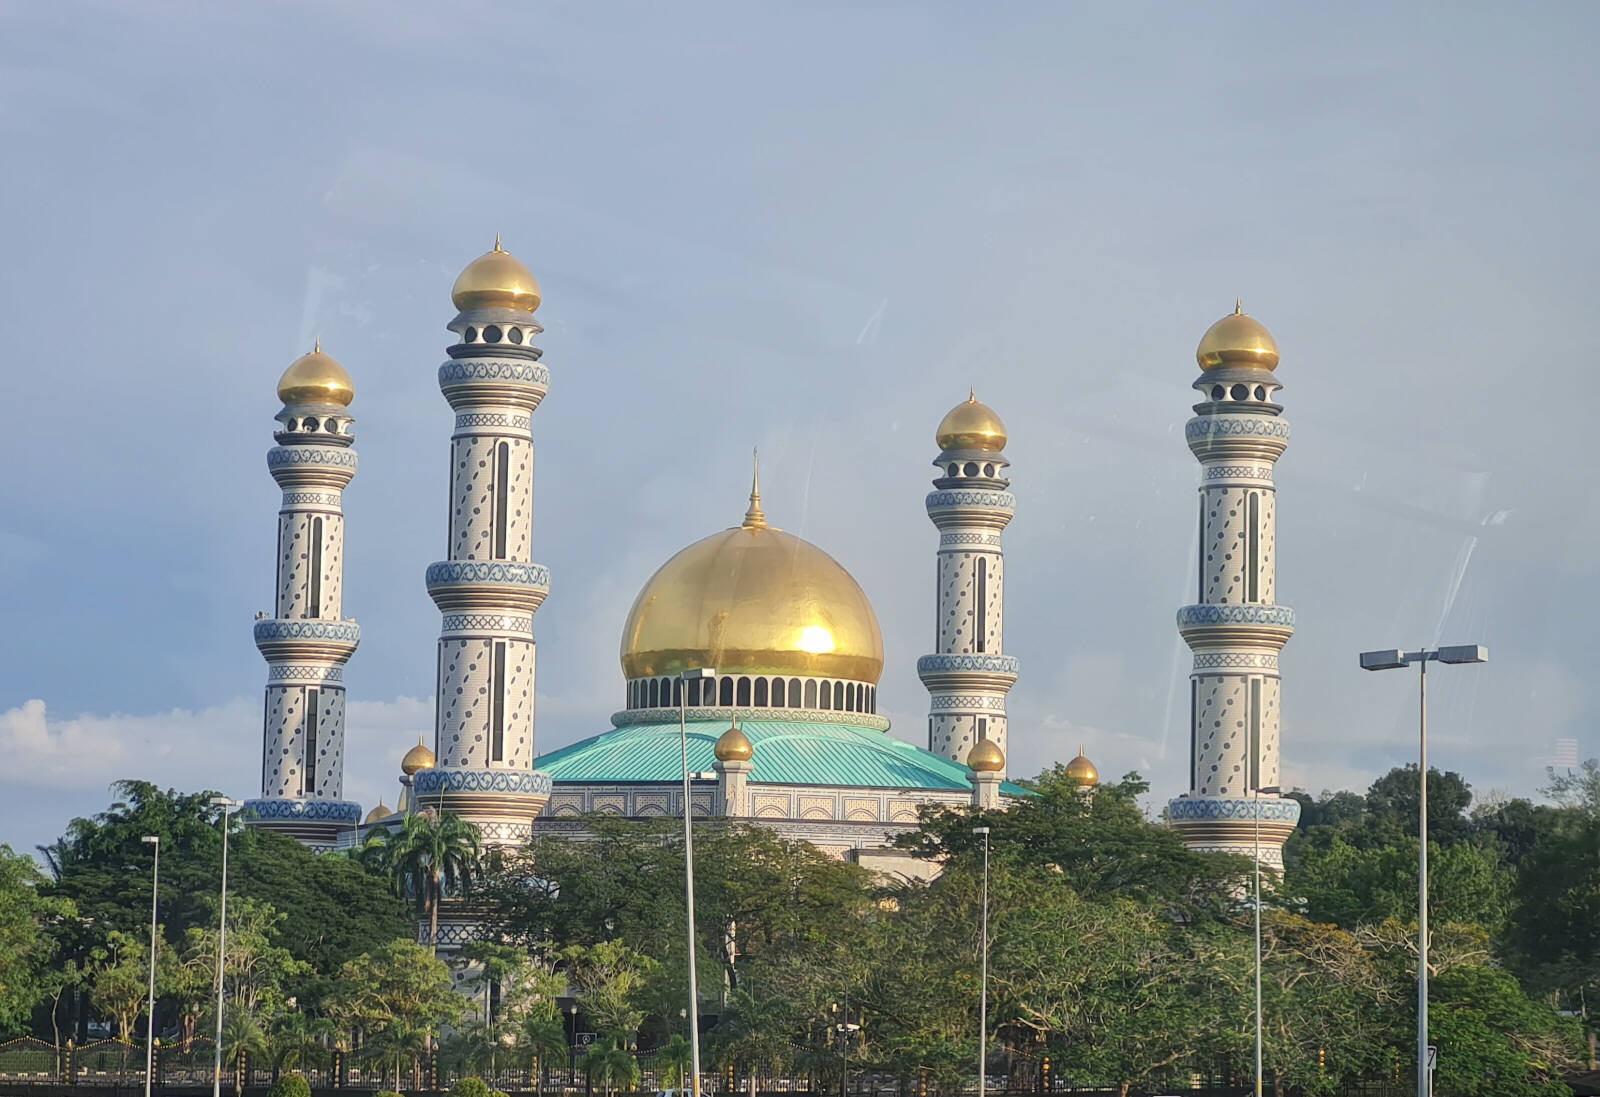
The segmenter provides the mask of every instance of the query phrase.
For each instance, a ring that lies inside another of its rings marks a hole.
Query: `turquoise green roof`
[[[751,782],[770,784],[970,792],[968,768],[880,731],[838,724],[779,721],[749,721],[738,724],[753,746]],[[626,725],[538,757],[535,768],[549,773],[555,783],[674,783],[683,779],[678,723]],[[688,760],[690,773],[711,771],[714,761],[713,749],[726,724],[690,724],[688,730]],[[1028,795],[1024,790],[1006,781],[1002,791],[1012,795]]]

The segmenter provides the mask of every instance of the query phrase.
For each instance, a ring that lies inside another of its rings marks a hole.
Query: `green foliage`
[[[451,1097],[490,1097],[491,1089],[481,1078],[468,1076],[461,1078],[451,1087],[450,1092]]]
[[[376,853],[375,861],[390,874],[395,896],[412,900],[417,910],[430,918],[430,940],[437,950],[439,905],[446,896],[464,892],[478,872],[481,852],[479,836],[475,827],[455,815],[424,811],[407,817],[400,828],[386,832],[383,844]]]
[[[62,983],[63,973],[53,965],[59,945],[51,933],[52,926],[76,917],[75,907],[69,900],[51,897],[40,892],[45,879],[31,858],[17,854],[8,846],[0,845],[0,1039],[23,1031],[35,1005],[52,995]]]
[[[296,1073],[291,1073],[282,1076],[269,1090],[268,1097],[311,1097],[311,1089],[308,1081],[303,1075]]]

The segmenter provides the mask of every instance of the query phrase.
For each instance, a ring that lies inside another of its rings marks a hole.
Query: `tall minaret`
[[[934,463],[939,471],[925,506],[939,533],[935,610],[935,653],[918,659],[918,674],[931,694],[927,749],[964,765],[977,742],[987,739],[1006,755],[1006,695],[1018,677],[1018,659],[1002,654],[1004,564],[1001,535],[1014,514],[1015,498],[1008,491],[1005,427],[996,413],[969,393],[969,399],[953,408],[940,423],[935,437],[941,452]]]
[[[340,364],[319,347],[292,363],[279,381],[277,392],[284,405],[277,415],[276,445],[268,452],[268,468],[283,492],[278,521],[274,615],[257,617],[254,641],[269,664],[264,709],[261,799],[247,801],[243,815],[252,825],[284,833],[317,848],[328,848],[360,821],[359,805],[342,800],[345,717],[344,665],[359,644],[359,626],[342,616],[344,533],[342,493],[357,470],[349,405],[354,395],[351,380]]]
[[[1191,791],[1169,803],[1169,818],[1192,849],[1253,855],[1258,834],[1262,862],[1281,871],[1283,845],[1299,820],[1299,803],[1280,796],[1279,755],[1280,703],[1279,653],[1293,632],[1294,612],[1275,603],[1275,463],[1286,447],[1291,430],[1276,401],[1278,349],[1266,327],[1237,308],[1206,331],[1196,354],[1202,373],[1192,386],[1202,395],[1186,428],[1186,442],[1203,467],[1199,492],[1197,602],[1178,610],[1177,626],[1193,653],[1190,705],[1191,745]]]
[[[541,300],[538,283],[524,265],[503,250],[497,236],[494,249],[468,264],[455,282],[451,296],[458,313],[447,327],[460,338],[439,370],[440,388],[456,414],[450,461],[451,478],[446,559],[427,568],[426,587],[442,614],[437,665],[435,768],[419,770],[413,778],[417,804],[453,812],[478,826],[484,845],[514,845],[525,841],[552,788],[549,775],[534,771],[535,673],[534,615],[548,592],[548,570],[531,562],[534,456],[530,417],[548,390],[549,373],[531,339],[543,330],[533,319]]]

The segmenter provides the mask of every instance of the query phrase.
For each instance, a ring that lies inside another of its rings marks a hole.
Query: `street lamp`
[[[1260,818],[1259,787],[1253,791],[1254,809],[1254,939],[1255,961],[1255,1089],[1256,1097],[1262,1097],[1263,1050],[1261,889],[1260,866]]]
[[[222,846],[219,933],[216,982],[216,1008],[217,1014],[213,1090],[213,1097],[221,1097],[221,1084],[224,992],[224,967],[226,932],[227,861],[228,845],[228,815],[230,810],[240,808],[243,802],[219,796],[211,798],[211,806],[222,808]]]
[[[159,879],[159,856],[160,836],[142,836],[142,843],[152,845],[153,851],[151,920],[150,933],[149,978],[147,1032],[147,1058],[145,1078],[145,1097],[150,1097],[153,1072],[155,1005],[155,986],[157,943],[157,922]]]
[[[1427,779],[1428,769],[1426,744],[1427,724],[1426,675],[1428,663],[1434,661],[1452,665],[1487,662],[1489,649],[1482,645],[1456,645],[1408,652],[1398,649],[1388,649],[1360,653],[1360,665],[1364,670],[1377,671],[1403,668],[1414,663],[1419,666],[1419,927],[1417,1033],[1417,1097],[1431,1097],[1431,1071],[1429,1066],[1428,1003],[1428,950]]]
[[[692,1097],[700,1097],[700,1055],[695,927],[691,787],[687,758],[686,717],[690,682],[698,684],[715,678],[715,671],[709,667],[682,671],[678,677],[678,692],[680,700],[680,739],[682,766],[685,851],[687,942],[689,997],[688,1009],[693,1079],[692,1084]]]
[[[987,999],[988,917],[988,895],[990,848],[990,829],[987,825],[972,828],[973,835],[982,835],[984,860],[983,865],[981,932],[980,1022],[978,1097],[985,1097],[986,1087]]]

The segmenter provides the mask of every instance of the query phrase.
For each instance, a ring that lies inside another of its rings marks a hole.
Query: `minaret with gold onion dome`
[[[1262,863],[1281,871],[1283,845],[1298,823],[1300,804],[1280,795],[1279,756],[1280,706],[1279,653],[1293,632],[1294,612],[1275,603],[1275,462],[1286,448],[1291,430],[1276,399],[1278,347],[1267,329],[1236,305],[1235,311],[1210,327],[1196,349],[1201,374],[1192,387],[1202,395],[1185,429],[1188,446],[1203,466],[1198,505],[1199,540],[1196,603],[1178,610],[1178,630],[1194,653],[1191,680],[1191,789],[1169,804],[1169,818],[1192,849],[1253,855],[1258,825]]]
[[[532,339],[543,330],[533,318],[542,296],[529,269],[504,250],[497,235],[494,248],[469,264],[453,284],[452,299],[459,314],[446,326],[459,337],[439,371],[440,388],[456,415],[451,443],[447,559],[427,568],[426,587],[442,614],[437,667],[435,766],[417,770],[412,778],[416,805],[452,812],[477,826],[485,846],[521,844],[550,795],[550,778],[534,770],[535,668],[534,615],[548,592],[548,569],[531,561],[534,455],[530,418],[547,392],[550,376]]]
[[[342,493],[358,469],[349,406],[354,394],[349,374],[317,344],[312,351],[293,362],[279,380],[277,392],[284,405],[277,415],[276,445],[268,452],[268,469],[282,490],[277,533],[275,605],[273,615],[257,617],[253,638],[269,666],[264,707],[261,797],[245,803],[244,816],[252,825],[286,834],[318,849],[329,848],[361,820],[359,805],[343,800],[345,709],[344,665],[359,644],[359,627],[342,616],[344,528]]]
[[[925,501],[929,516],[939,531],[935,608],[935,653],[918,659],[918,674],[931,694],[927,750],[964,764],[976,745],[987,739],[999,749],[1000,769],[991,771],[1003,778],[1007,726],[1005,697],[1018,677],[1018,659],[1003,653],[1004,563],[1001,534],[1014,515],[1015,499],[1008,489],[1005,428],[998,415],[969,392],[969,398],[946,414],[935,435],[941,453],[934,463],[939,472]]]

